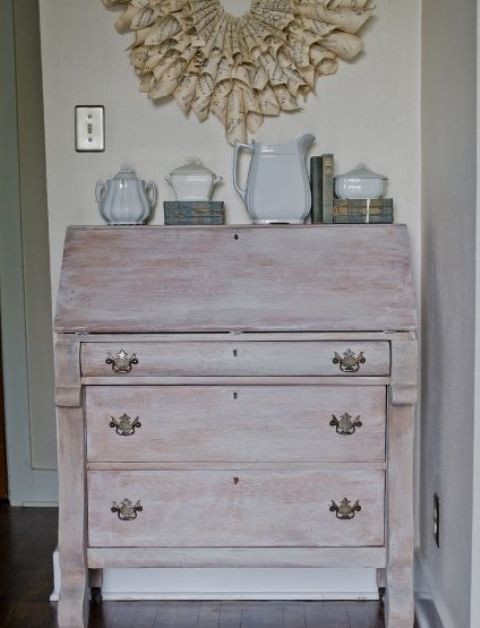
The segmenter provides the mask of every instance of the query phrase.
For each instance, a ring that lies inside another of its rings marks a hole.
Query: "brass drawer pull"
[[[356,372],[360,370],[360,365],[366,363],[366,359],[362,350],[357,357],[351,349],[347,349],[343,354],[342,358],[336,351],[333,360],[333,364],[338,364],[341,371],[344,372]]]
[[[112,366],[113,372],[118,373],[127,373],[131,372],[133,365],[137,365],[139,362],[134,352],[131,357],[122,348],[114,357],[110,352],[106,358],[105,363]]]
[[[137,513],[143,511],[143,507],[141,505],[140,500],[137,500],[136,504],[133,504],[128,498],[124,498],[119,506],[117,502],[113,502],[111,509],[111,513],[117,513],[117,515],[120,520],[133,520],[137,518]]]
[[[332,418],[329,425],[336,428],[336,433],[340,435],[351,435],[355,433],[356,429],[362,427],[362,423],[360,420],[360,415],[356,416],[355,419],[347,413],[345,413],[339,419],[334,415],[332,413]]]
[[[336,518],[343,520],[349,520],[354,518],[356,512],[360,512],[361,508],[360,504],[358,500],[353,504],[347,498],[341,499],[340,505],[338,505],[332,500],[329,510],[336,513]]]
[[[141,428],[142,425],[140,421],[138,416],[133,419],[126,414],[124,414],[117,419],[112,416],[109,425],[111,428],[115,428],[116,434],[123,436],[130,436],[136,433],[135,432],[136,428]]]

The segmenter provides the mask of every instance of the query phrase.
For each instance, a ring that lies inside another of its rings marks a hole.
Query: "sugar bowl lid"
[[[206,175],[210,177],[215,177],[214,173],[202,163],[201,159],[194,157],[187,158],[187,163],[174,169],[170,174],[170,176],[179,175],[195,175],[197,176],[202,175]]]
[[[344,174],[336,176],[335,179],[340,180],[353,180],[351,179],[360,180],[387,180],[388,177],[374,172],[365,165],[366,164],[361,163],[354,169]]]
[[[113,180],[127,179],[128,180],[138,180],[138,178],[134,169],[134,168],[127,164],[123,164],[120,169],[120,170],[113,178]]]

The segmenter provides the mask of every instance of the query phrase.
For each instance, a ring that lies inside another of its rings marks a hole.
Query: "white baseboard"
[[[21,503],[22,507],[47,507],[58,508],[58,501],[29,501],[25,502],[25,501]]]
[[[441,594],[438,589],[432,574],[428,566],[418,553],[415,558],[415,610],[417,622],[419,628],[458,628],[458,625],[453,620]]]
[[[378,600],[378,593],[375,569],[318,569],[314,568],[302,569],[234,569],[230,568],[176,569],[131,568],[133,569],[103,569],[102,596],[104,600],[228,600],[232,599],[253,600]],[[60,575],[57,550],[53,556],[54,566],[54,591],[51,596],[51,601],[57,601],[60,585]]]

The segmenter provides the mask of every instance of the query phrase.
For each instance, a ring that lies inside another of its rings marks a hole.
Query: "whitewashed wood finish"
[[[59,434],[58,445],[59,467],[59,557],[61,573],[61,587],[59,596],[58,623],[59,628],[82,628],[86,625],[88,613],[88,596],[87,589],[88,577],[86,557],[86,524],[85,467],[84,419],[83,408],[58,407],[58,428]]]
[[[362,386],[350,387],[257,386],[253,387],[144,387],[93,387],[86,388],[87,438],[87,457],[89,461],[146,462],[150,461],[221,462],[377,462],[385,460],[385,387],[370,388],[368,396]],[[362,424],[353,435],[339,435],[330,423],[334,414],[338,419],[347,412],[355,419],[359,415]],[[125,413],[142,424],[130,437],[120,435],[109,425],[113,415],[117,419]]]
[[[115,377],[87,377],[81,378],[81,386],[108,386],[117,387],[137,385],[154,386],[207,386],[262,386],[331,386],[354,387],[360,385],[367,387],[389,386],[391,377],[364,377],[360,378],[338,377],[285,376],[281,377],[265,376],[251,377],[201,377],[194,376],[172,377],[151,377],[133,378],[126,376],[119,376]]]
[[[87,568],[111,567],[240,566],[353,566],[378,567],[381,585],[385,568],[387,593],[386,614],[388,628],[413,628],[412,558],[413,537],[412,440],[413,407],[417,390],[416,319],[407,234],[404,226],[335,226],[150,229],[74,228],[68,233],[57,312],[57,329],[59,333],[56,351],[57,404],[59,408],[60,538],[63,587],[59,607],[60,628],[85,627]],[[337,401],[356,398],[376,417],[375,429],[357,456],[356,433],[341,450],[316,429],[313,412],[315,399],[322,410],[333,388],[339,390]],[[141,402],[143,414],[162,409],[176,418],[160,436],[160,455],[151,440],[143,436],[140,459],[130,459],[129,437],[121,437],[117,448],[100,428],[118,397],[126,404]],[[320,369],[316,349],[334,345],[337,352],[374,346],[378,359],[369,353],[356,378]],[[141,361],[130,376],[114,375],[104,362],[103,349],[114,353],[122,348],[136,352]],[[122,522],[110,510],[112,500],[140,498],[145,509],[134,522]],[[363,510],[351,521],[340,521],[329,511],[330,499],[360,499]],[[387,388],[387,459],[375,462],[381,436],[379,387]],[[221,394],[252,394],[246,415],[231,413]],[[80,346],[84,348],[82,363],[97,350],[102,364],[93,363],[94,374],[80,372]],[[243,368],[230,371],[231,361],[217,358],[235,350]],[[228,439],[222,419],[237,426],[236,448]],[[262,394],[267,388],[271,400],[279,393],[290,398],[269,408]],[[89,432],[84,432],[85,386],[95,386],[88,393]],[[197,392],[216,391],[210,402],[193,403]],[[234,461],[237,454],[254,459],[272,454],[272,462]],[[85,472],[90,477],[89,519],[86,523]],[[85,460],[86,437],[98,461]],[[157,371],[159,348],[168,373]],[[198,441],[183,439],[193,424]],[[101,571],[91,572],[91,584],[99,583]],[[226,459],[216,463],[207,457],[219,454]],[[87,530],[98,547],[88,547]],[[385,468],[388,492],[384,511]],[[347,446],[353,454],[347,462],[344,457]],[[111,450],[120,459],[108,461]],[[175,461],[179,451],[186,461]],[[273,420],[282,428],[272,431]],[[384,512],[389,524],[384,532]],[[260,354],[249,353],[260,346]],[[375,372],[365,370],[374,363]]]
[[[96,332],[225,331],[355,331],[412,330],[417,324],[407,228],[401,225],[355,225],[303,226],[187,228],[133,227],[126,229],[107,227],[70,227],[67,232],[55,323],[56,332]]]
[[[135,567],[154,568],[170,568],[191,567],[196,568],[235,567],[246,568],[265,567],[274,568],[311,567],[336,568],[340,566],[374,568],[383,568],[386,563],[385,547],[342,547],[336,548],[318,547],[231,548],[222,547],[188,548],[173,547],[149,548],[96,548],[89,547],[87,551],[88,565],[97,568],[113,567],[124,568]]]
[[[390,402],[388,410],[387,449],[388,463],[387,472],[386,521],[388,538],[387,555],[385,612],[386,618],[386,628],[412,628],[414,619],[413,574],[414,524],[413,513],[413,435],[414,406],[410,405],[394,405]]]
[[[392,384],[391,388],[392,402],[395,405],[416,405],[418,394],[418,384],[417,380],[418,376],[417,366],[418,362],[418,344],[413,338],[412,340],[394,340],[391,342],[392,362]]]
[[[218,470],[230,471],[234,469],[270,471],[283,471],[287,468],[292,470],[325,472],[351,472],[371,470],[386,471],[386,462],[352,463],[337,462],[305,463],[263,463],[252,462],[231,463],[191,462],[187,463],[175,462],[170,463],[158,462],[91,462],[86,465],[87,470],[110,471],[135,471],[139,470],[170,471],[179,471]]]
[[[55,394],[55,402],[57,406],[66,407],[77,407],[81,405],[81,385],[80,362],[80,344],[74,336],[58,339],[55,345],[55,383],[56,387]]]
[[[185,342],[230,342],[234,340],[238,342],[263,341],[328,341],[367,341],[416,340],[415,331],[401,331],[389,330],[373,332],[352,332],[346,331],[324,332],[319,331],[313,332],[268,332],[268,336],[263,332],[238,331],[211,332],[184,332],[180,334],[174,333],[135,333],[134,335],[126,333],[116,333],[112,334],[98,333],[93,334],[79,332],[76,336],[80,340],[106,343],[129,342],[133,339],[137,342],[145,343],[158,342],[168,342],[172,343]],[[69,337],[60,335],[61,338]]]
[[[287,376],[377,376],[388,375],[390,371],[390,348],[388,342],[301,342],[271,342],[261,341],[237,343],[233,342],[177,342],[173,347],[171,343],[146,343],[140,344],[128,342],[121,345],[117,343],[83,343],[81,351],[81,367],[83,376],[114,376],[118,377],[167,376]],[[341,356],[349,349],[358,354],[363,351],[366,362],[360,365],[358,372],[342,372],[338,364],[332,363],[336,352]],[[112,366],[104,362],[109,355],[115,355],[121,350],[137,357],[139,363],[133,366],[130,373],[113,373]]]
[[[192,547],[345,546],[384,546],[384,475],[383,471],[325,472],[296,470],[272,471],[232,469],[218,471],[213,469],[208,471],[139,471],[134,474],[130,472],[88,471],[88,501],[89,547],[141,547],[168,546]],[[351,521],[339,520],[329,509],[332,498],[338,502],[345,497],[360,501],[362,508]],[[119,502],[125,498],[142,503],[143,510],[134,521],[121,521],[110,509],[113,500]]]

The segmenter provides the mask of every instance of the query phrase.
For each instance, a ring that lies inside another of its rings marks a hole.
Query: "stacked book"
[[[164,225],[220,225],[225,223],[225,210],[223,201],[213,201],[164,201]]]
[[[381,198],[379,199],[335,199],[333,210],[333,223],[338,224],[364,223],[379,224],[384,224],[393,223],[393,199],[389,198]]]
[[[311,208],[311,218],[313,224],[320,223],[349,224],[362,223],[385,224],[394,222],[393,205],[393,199],[389,198],[371,199],[336,199],[334,193],[334,154],[324,154],[320,156],[312,156],[310,160],[310,182],[312,203]]]

